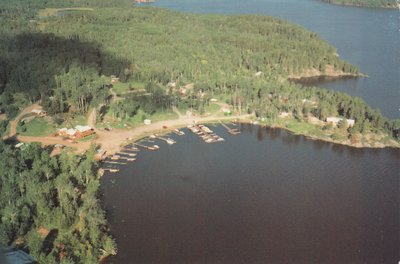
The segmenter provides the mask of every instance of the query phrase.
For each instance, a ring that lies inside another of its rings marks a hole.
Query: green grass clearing
[[[214,103],[211,102],[208,106],[205,107],[204,112],[205,113],[209,113],[213,114],[219,111],[221,107],[218,104]]]
[[[17,131],[20,135],[27,136],[34,136],[38,137],[43,136],[48,136],[52,134],[56,131],[55,127],[50,124],[45,120],[42,118],[37,118],[39,117],[35,118],[29,122],[24,124],[19,123],[17,127]]]
[[[93,8],[75,7],[71,7],[69,8],[50,8],[40,9],[37,14],[40,18],[44,18],[57,15],[61,12],[76,11],[91,11],[95,10]]]
[[[286,119],[283,124],[288,129],[294,133],[297,134],[307,135],[316,136],[320,138],[326,138],[327,136],[321,129],[321,128],[312,124],[303,121],[299,121],[294,119]]]

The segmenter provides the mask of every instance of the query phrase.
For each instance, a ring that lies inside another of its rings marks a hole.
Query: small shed
[[[343,118],[337,117],[327,117],[326,120],[327,123],[330,123],[337,126],[341,121],[342,123]],[[347,125],[347,127],[351,127],[354,126],[355,122],[355,120],[353,119],[346,119]]]

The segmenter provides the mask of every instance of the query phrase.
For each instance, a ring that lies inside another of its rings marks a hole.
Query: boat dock
[[[236,135],[241,133],[240,132],[238,129],[233,129],[229,127],[225,124],[220,121],[219,121],[222,126],[226,129],[227,129],[228,133],[232,135]]]
[[[203,125],[189,125],[188,128],[190,130],[195,134],[202,138],[205,143],[212,143],[224,141],[224,139],[216,134],[210,129],[207,126]]]
[[[108,171],[114,173],[119,171],[119,169],[113,168],[102,168],[100,169],[104,172],[103,173],[106,171]]]
[[[109,161],[105,160],[107,161],[103,161],[103,163],[108,164],[113,164],[124,165],[128,164],[125,162],[113,161]]]
[[[167,144],[171,145],[176,143],[176,141],[174,141],[174,140],[170,138],[166,138],[160,137],[159,136],[155,138],[165,141]]]
[[[171,131],[177,135],[182,136],[186,134],[182,131],[178,129],[173,129],[175,130]]]
[[[136,144],[136,146],[144,148],[150,150],[158,150],[159,148],[159,146],[158,145],[148,146],[137,143],[134,143],[135,146]]]
[[[120,152],[116,154],[119,154],[126,155],[132,157],[136,157],[137,155],[137,153],[128,152],[124,151],[120,151]]]

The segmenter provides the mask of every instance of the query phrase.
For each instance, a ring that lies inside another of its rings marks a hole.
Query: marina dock
[[[210,129],[207,126],[203,125],[189,125],[188,128],[190,130],[195,134],[202,138],[205,143],[212,143],[224,141],[224,139],[218,135],[216,134]]]
[[[240,131],[237,129],[233,129],[228,126],[220,121],[219,121],[222,126],[226,129],[229,134],[234,135],[240,134]]]
[[[137,143],[134,143],[135,146],[136,144],[136,146],[144,148],[150,150],[158,150],[159,148],[159,146],[158,145],[148,146]]]
[[[165,141],[167,144],[172,145],[176,143],[177,142],[170,138],[164,138],[159,136],[155,138]]]
[[[105,164],[113,164],[124,165],[128,164],[126,162],[112,161],[108,161],[106,160],[102,162]]]

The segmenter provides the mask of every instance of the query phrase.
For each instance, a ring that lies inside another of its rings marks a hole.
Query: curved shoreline
[[[329,4],[331,4],[339,6],[351,7],[368,8],[373,8],[390,9],[396,9],[399,8],[395,5],[391,6],[392,5],[384,6],[372,6],[360,4],[342,3],[329,1],[325,0],[320,0],[323,2]]]
[[[400,143],[393,140],[390,142],[393,144],[385,144],[373,141],[369,142],[353,144],[349,140],[343,141],[336,140],[327,137],[323,138],[307,133],[300,133],[278,124],[266,124],[253,121],[255,116],[248,114],[246,115],[223,116],[195,117],[184,117],[172,120],[159,121],[149,125],[143,125],[129,130],[115,129],[111,131],[106,131],[95,129],[96,133],[96,139],[90,141],[75,143],[66,142],[66,141],[59,137],[39,137],[17,136],[16,139],[22,142],[38,142],[44,145],[50,145],[61,144],[76,149],[76,153],[83,153],[87,151],[93,143],[97,145],[106,152],[106,156],[112,155],[120,151],[126,145],[130,143],[135,142],[152,134],[165,134],[170,132],[176,128],[182,128],[194,123],[199,124],[214,123],[220,121],[236,120],[240,123],[252,124],[274,128],[284,129],[296,135],[301,135],[313,140],[318,140],[330,143],[343,145],[356,148],[383,148],[387,147],[396,148],[400,148]],[[166,126],[168,128],[162,128]]]

